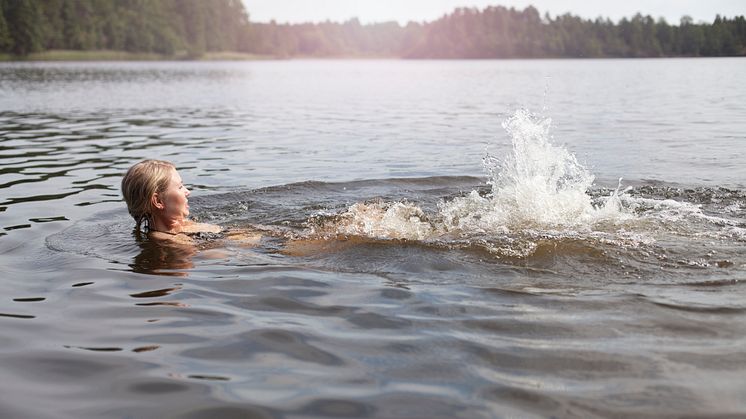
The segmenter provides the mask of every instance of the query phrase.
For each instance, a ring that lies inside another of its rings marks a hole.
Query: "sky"
[[[382,22],[395,20],[402,24],[412,21],[432,21],[453,10],[458,7],[476,7],[482,9],[491,5],[499,5],[521,9],[533,4],[542,15],[547,12],[554,16],[568,12],[574,15],[592,19],[600,16],[610,18],[615,22],[624,17],[631,17],[637,12],[657,18],[664,17],[669,23],[678,24],[681,17],[685,15],[691,16],[695,22],[703,21],[711,23],[717,14],[729,17],[746,14],[746,0],[548,0],[243,0],[252,22],[268,22],[273,19],[280,23],[318,22],[327,20],[342,22],[357,16],[362,23]]]

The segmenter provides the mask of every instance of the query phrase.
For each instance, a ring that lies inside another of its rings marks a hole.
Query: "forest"
[[[251,23],[242,0],[0,0],[0,52],[18,58],[37,52],[56,50],[96,51],[101,50],[154,53],[164,57],[199,58],[209,52],[230,51],[276,58],[309,57],[377,57],[427,59],[558,58],[746,56],[746,21],[742,15],[731,18],[717,16],[712,23],[696,22],[685,15],[676,25],[641,14],[615,22],[605,18],[585,19],[568,14],[553,17],[530,6],[522,10],[493,5],[484,9],[460,8],[432,22],[400,24],[391,22],[362,25],[356,18],[343,23],[331,22],[297,24]]]
[[[252,46],[249,42],[250,28],[248,16],[240,0],[0,0],[0,51],[20,56],[47,50],[109,50],[135,52],[151,52],[167,56],[182,53],[195,58],[209,51],[246,51]]]

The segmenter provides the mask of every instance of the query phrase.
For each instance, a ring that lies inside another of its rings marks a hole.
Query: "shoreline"
[[[198,56],[194,56],[184,52],[171,55],[152,53],[137,53],[124,51],[104,50],[49,50],[30,54],[26,56],[18,56],[10,54],[0,54],[0,62],[10,62],[99,61],[190,61],[194,62],[205,61],[264,61],[287,60],[408,60],[416,61],[421,60],[441,60],[445,61],[462,60],[482,61],[489,60],[606,60],[629,59],[642,60],[665,59],[714,58],[744,58],[740,55],[728,56],[672,56],[650,57],[511,57],[467,58],[411,58],[395,56],[375,55],[307,56],[286,56],[264,55],[229,51],[211,52]]]
[[[138,53],[125,51],[105,50],[49,50],[41,52],[33,53],[26,56],[19,56],[8,54],[0,54],[0,62],[34,62],[57,61],[245,61],[268,60],[276,60],[281,58],[270,56],[227,51],[206,53],[196,57],[184,52],[171,55],[152,53]]]

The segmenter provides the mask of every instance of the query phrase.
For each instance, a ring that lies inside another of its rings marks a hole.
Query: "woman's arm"
[[[187,221],[182,228],[182,232],[187,234],[194,233],[218,233],[222,232],[222,228],[220,226],[212,224],[194,222],[192,221]]]
[[[263,237],[262,233],[255,230],[247,229],[230,229],[225,232],[225,236],[227,240],[233,241],[245,246],[252,247],[257,246]]]

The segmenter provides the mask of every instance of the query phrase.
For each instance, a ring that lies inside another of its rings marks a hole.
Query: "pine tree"
[[[6,0],[0,0],[0,52],[10,52],[13,45],[13,40],[11,36],[10,31],[5,16],[5,10],[7,6],[5,4]]]
[[[26,55],[30,53],[40,51],[43,47],[41,27],[41,15],[37,3],[33,0],[12,0],[6,2],[5,6],[6,10],[5,17],[13,43],[11,48],[11,52],[17,55]]]

